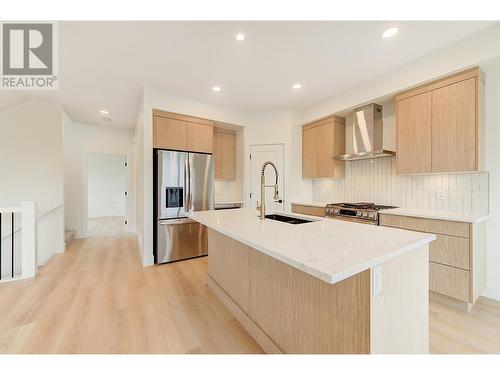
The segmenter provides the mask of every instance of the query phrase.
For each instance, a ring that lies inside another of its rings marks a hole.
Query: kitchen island
[[[267,353],[428,353],[428,246],[436,235],[294,214],[311,222],[296,225],[267,219],[260,221],[256,211],[247,209],[192,212],[189,217],[208,227],[209,267],[208,285]]]

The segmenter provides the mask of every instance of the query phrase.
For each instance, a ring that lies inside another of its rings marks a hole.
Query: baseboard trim
[[[245,329],[248,332],[267,354],[283,354],[283,352],[264,332],[223,290],[210,276],[208,276],[207,285],[210,290],[218,297]]]
[[[500,287],[490,286],[488,286],[481,294],[482,296],[499,301],[500,301]]]
[[[431,291],[429,291],[429,299],[433,301],[438,302],[463,311],[468,312],[472,309],[473,305],[473,304],[458,300],[454,298],[450,297]]]

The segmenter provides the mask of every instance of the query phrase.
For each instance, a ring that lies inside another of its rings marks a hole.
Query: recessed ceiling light
[[[298,83],[296,83],[292,85],[293,90],[294,89],[298,89],[302,88],[302,84]]]
[[[216,92],[220,92],[221,91],[221,87],[217,86],[213,86],[212,89],[212,91]]]
[[[241,33],[237,33],[235,37],[237,39],[235,40],[242,41],[245,39],[245,35],[244,34],[240,32]]]
[[[109,111],[107,110],[103,110],[105,109],[99,111],[100,113],[105,115],[109,114]]]
[[[382,37],[387,38],[393,37],[394,36],[398,33],[399,29],[396,27],[393,27],[389,28],[382,33]]]

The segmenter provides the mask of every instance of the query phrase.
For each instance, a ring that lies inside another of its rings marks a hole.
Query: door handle
[[[185,159],[184,166],[184,202],[183,207],[185,212],[189,212],[189,171],[188,156],[187,154]]]

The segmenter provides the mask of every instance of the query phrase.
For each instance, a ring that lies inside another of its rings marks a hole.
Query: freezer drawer
[[[207,254],[208,250],[207,231],[206,227],[188,218],[157,220],[157,246],[156,263],[163,263],[205,255]]]

